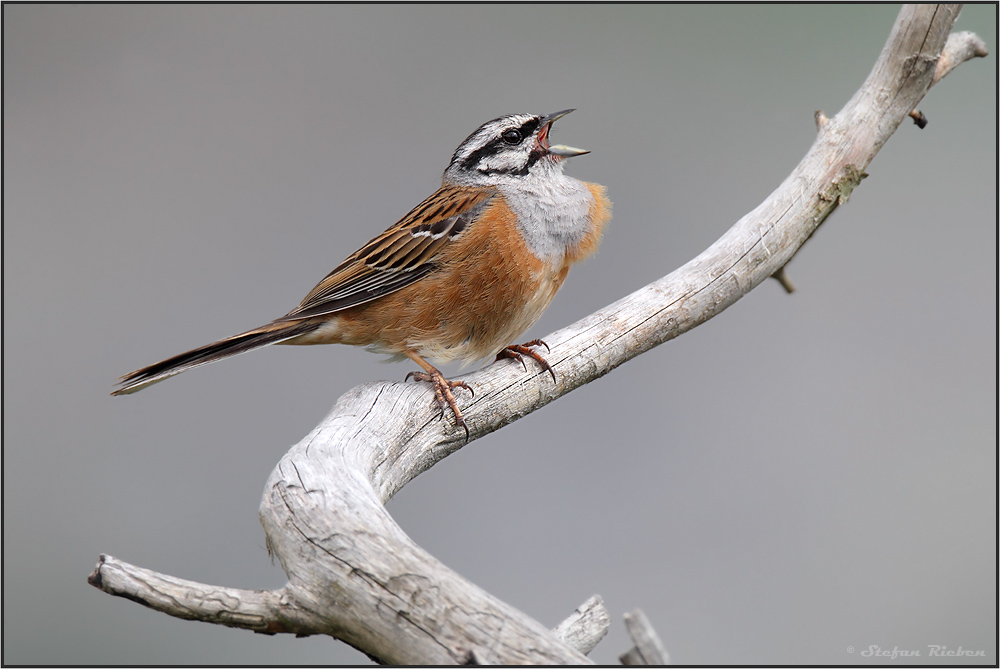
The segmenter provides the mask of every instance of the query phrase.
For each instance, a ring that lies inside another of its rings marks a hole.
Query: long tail
[[[259,348],[291,339],[312,331],[319,327],[319,323],[312,321],[301,321],[297,322],[274,323],[197,348],[127,374],[117,381],[122,386],[110,394],[117,395],[130,394],[192,368]]]

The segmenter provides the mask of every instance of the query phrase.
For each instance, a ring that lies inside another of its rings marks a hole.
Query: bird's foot
[[[530,347],[545,346],[546,350],[550,351],[548,346],[542,339],[535,339],[524,344],[513,344],[506,347],[497,354],[496,360],[508,358],[518,360],[527,372],[526,364],[524,360],[524,356],[530,357],[541,365],[544,369],[550,373],[554,382],[556,378],[554,370],[544,357]]]
[[[457,425],[464,429],[467,442],[470,437],[470,433],[453,392],[453,388],[462,388],[468,390],[474,397],[474,392],[468,384],[462,381],[453,381],[446,379],[440,371],[428,365],[429,369],[425,372],[411,372],[407,374],[406,379],[413,378],[418,381],[430,382],[434,388],[436,400],[443,418],[445,407],[450,408],[455,417]]]

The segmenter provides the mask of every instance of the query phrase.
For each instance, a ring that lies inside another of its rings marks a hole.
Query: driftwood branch
[[[625,624],[630,637],[635,644],[630,650],[621,655],[619,659],[623,665],[664,665],[669,663],[669,657],[663,645],[644,612],[637,608],[634,612],[624,614]]]
[[[267,483],[260,511],[270,551],[279,559],[290,581],[276,591],[251,591],[203,585],[159,574],[104,556],[89,581],[95,586],[177,617],[251,629],[260,633],[326,634],[342,640],[383,663],[580,663],[608,629],[609,617],[599,598],[593,598],[552,631],[460,577],[414,543],[388,515],[383,503],[413,478],[465,444],[465,433],[440,417],[426,383],[371,383],[353,389],[342,397],[324,421],[281,459]],[[861,181],[872,158],[935,83],[966,59],[987,54],[982,42],[970,33],[949,34],[959,6],[904,6],[870,75],[846,106],[833,118],[817,113],[817,139],[799,165],[763,203],[741,219],[711,247],[676,271],[580,321],[546,337],[557,382],[545,372],[504,360],[463,378],[475,389],[475,397],[459,396],[472,440],[479,438],[605,374],[626,361],[707,321],[773,275],[791,290],[784,266]],[[639,611],[627,620],[636,647],[622,659],[646,662],[666,661],[666,653],[645,617]]]
[[[287,588],[270,591],[248,590],[207,585],[162,574],[126,563],[110,556],[102,555],[97,566],[87,580],[90,584],[110,594],[130,599],[153,609],[181,619],[196,620],[245,629],[264,634],[290,633],[302,636],[325,632],[316,629],[314,615],[301,609],[287,598],[294,594]],[[589,653],[606,634],[610,625],[610,618],[601,598],[593,595],[550,633],[577,653]],[[456,658],[466,663],[487,664],[496,662],[496,656],[479,647],[470,647],[464,657]]]

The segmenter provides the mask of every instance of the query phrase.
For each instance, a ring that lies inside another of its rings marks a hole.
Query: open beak
[[[589,150],[582,149],[561,145],[549,145],[548,140],[548,135],[554,122],[575,110],[569,109],[543,116],[542,121],[543,126],[538,138],[539,143],[549,154],[563,158],[577,156],[589,153]]]

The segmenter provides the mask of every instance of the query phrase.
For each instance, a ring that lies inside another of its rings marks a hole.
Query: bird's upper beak
[[[582,155],[589,153],[589,150],[580,149],[563,145],[549,145],[548,140],[548,135],[554,122],[575,110],[570,109],[546,115],[542,117],[542,129],[539,134],[538,140],[540,144],[549,154],[564,158]]]

